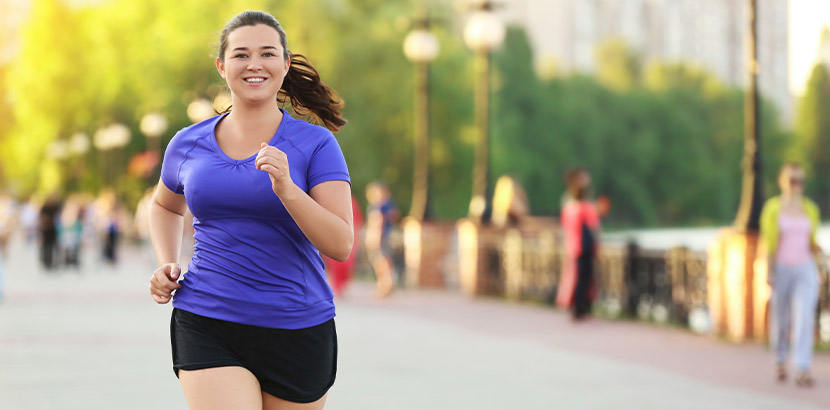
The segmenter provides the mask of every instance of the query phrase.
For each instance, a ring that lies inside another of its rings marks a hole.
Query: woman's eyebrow
[[[248,48],[246,47],[237,47],[232,50],[233,51],[238,51],[236,50],[244,51],[248,51]],[[276,50],[278,49],[274,46],[263,46],[259,48],[262,49],[272,49]]]

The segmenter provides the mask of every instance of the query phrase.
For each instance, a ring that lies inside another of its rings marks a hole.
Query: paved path
[[[792,410],[830,408],[830,354],[816,357],[817,389],[805,390],[772,382],[769,352],[759,346],[727,344],[681,330],[627,322],[592,321],[574,326],[562,313],[548,308],[489,300],[472,300],[447,292],[399,292],[383,303],[372,300],[370,285],[356,282],[345,300],[339,301],[337,322],[340,342],[339,379],[330,394],[328,410],[443,409],[780,409]],[[80,272],[67,271],[54,274],[41,273],[34,262],[34,250],[17,246],[6,264],[5,298],[0,305],[0,410],[54,409],[186,409],[186,405],[170,366],[168,329],[170,307],[154,305],[145,291],[152,265],[133,251],[125,253],[121,266],[113,268],[91,262]]]

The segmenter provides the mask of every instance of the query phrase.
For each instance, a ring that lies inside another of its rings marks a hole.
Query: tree
[[[800,101],[797,111],[795,128],[798,140],[798,156],[808,167],[808,173],[814,177],[808,179],[808,192],[813,194],[824,214],[830,211],[830,181],[826,177],[830,172],[830,118],[827,114],[827,110],[830,105],[830,72],[825,64],[817,64],[813,69],[810,76],[803,96]]]

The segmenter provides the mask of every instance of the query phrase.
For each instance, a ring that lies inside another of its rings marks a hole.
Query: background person
[[[815,203],[803,195],[805,172],[798,163],[785,163],[779,173],[779,183],[781,194],[768,200],[763,207],[761,217],[761,236],[766,253],[768,268],[768,282],[772,288],[771,305],[771,341],[775,354],[777,380],[784,381],[788,377],[786,364],[790,347],[796,372],[796,384],[803,387],[811,387],[815,382],[810,373],[813,350],[816,308],[818,301],[819,283],[816,259],[822,257],[822,252],[816,241],[816,231],[820,222],[819,209]]]

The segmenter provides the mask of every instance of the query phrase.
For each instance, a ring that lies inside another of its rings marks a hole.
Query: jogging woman
[[[173,302],[171,337],[174,368],[191,409],[322,409],[336,373],[337,347],[332,290],[327,285],[321,253],[336,260],[346,260],[353,245],[352,217],[349,175],[344,157],[332,133],[346,123],[340,113],[342,102],[333,90],[322,83],[314,67],[303,56],[289,52],[285,32],[275,18],[264,12],[246,11],[231,19],[220,36],[216,67],[232,94],[232,108],[225,113],[178,131],[166,149],[160,183],[151,206],[151,236],[160,267],[151,275],[150,292],[157,303]],[[180,255],[183,215],[188,207],[194,216],[194,254],[185,274],[176,262]],[[278,105],[288,102],[299,115],[309,116],[324,127],[295,119]]]

